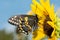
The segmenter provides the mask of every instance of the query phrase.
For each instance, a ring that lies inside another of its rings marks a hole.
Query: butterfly
[[[12,25],[16,26],[16,33],[20,33],[29,34],[27,33],[32,32],[32,30],[36,30],[34,29],[38,28],[38,24],[36,23],[38,23],[38,19],[36,15],[15,15],[17,16],[13,16],[8,19],[8,22]]]

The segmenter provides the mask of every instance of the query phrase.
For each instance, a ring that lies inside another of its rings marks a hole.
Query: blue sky
[[[10,25],[10,23],[9,25],[7,21],[8,19],[8,18],[14,15],[16,15],[24,13],[26,14],[30,9],[31,11],[30,6],[32,0],[0,0],[0,29],[2,29]],[[59,3],[60,5],[60,0],[50,0],[52,1],[50,2],[55,4],[55,11],[60,7]]]
[[[1,18],[0,23],[0,29],[4,28],[4,27],[7,22],[8,18],[12,16],[12,15],[16,15],[20,14],[25,13],[30,10],[30,6],[31,0],[30,1],[26,0],[0,0],[0,20]]]

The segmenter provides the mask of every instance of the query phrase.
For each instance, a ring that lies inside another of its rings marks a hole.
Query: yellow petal
[[[42,30],[41,32],[42,28],[37,29],[39,30],[35,30],[37,31],[37,35],[36,32],[34,32],[36,36],[34,38],[34,33],[33,36],[32,40],[39,40],[45,37],[45,34],[43,32]],[[41,30],[40,31],[40,29],[41,29]]]

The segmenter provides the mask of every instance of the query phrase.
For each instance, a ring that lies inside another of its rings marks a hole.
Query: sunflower
[[[56,30],[55,32],[57,25],[55,24],[56,22],[56,18],[54,10],[54,5],[52,4],[51,6],[50,1],[51,0],[39,0],[39,2],[35,0],[32,0],[31,8],[33,13],[32,12],[32,16],[33,14],[37,15],[38,19],[39,19],[38,24],[38,30],[37,28],[34,32],[33,30],[33,36],[32,40],[40,40],[45,37],[48,36],[49,37],[48,40],[57,40],[56,34]]]

